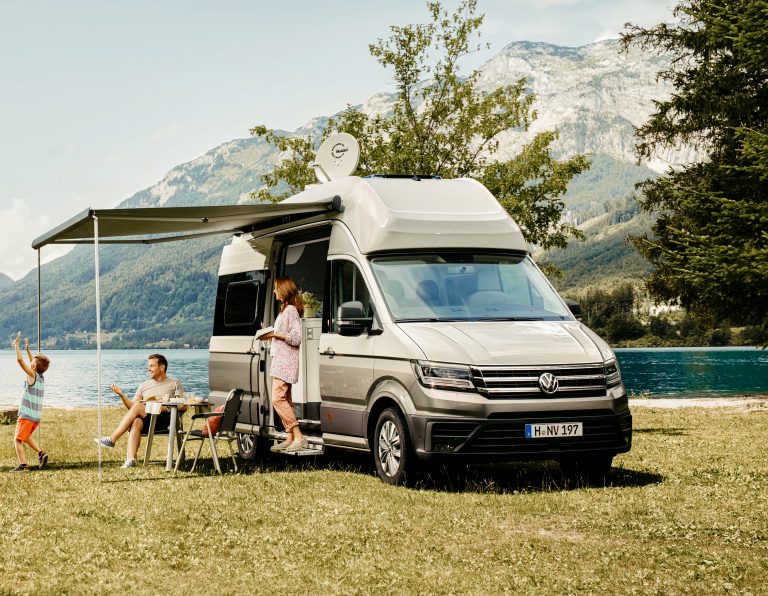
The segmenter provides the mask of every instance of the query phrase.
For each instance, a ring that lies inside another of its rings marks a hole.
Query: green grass
[[[366,459],[354,457],[303,463],[281,458],[245,465],[241,473],[214,476],[208,459],[201,474],[170,477],[160,465],[130,470],[118,469],[124,455],[124,441],[106,455],[103,483],[98,482],[95,444],[96,412],[48,410],[43,421],[43,442],[51,457],[48,468],[24,474],[0,473],[0,570],[0,593],[225,593],[539,593],[765,593],[768,585],[768,410],[700,409],[663,410],[637,407],[633,451],[616,458],[607,487],[564,490],[555,464],[527,463],[472,467],[465,490],[455,491],[449,479],[428,480],[416,489],[386,486],[373,476]],[[11,426],[0,426],[0,469],[15,466]],[[113,425],[121,412],[114,408],[105,412],[105,429]],[[156,441],[155,454],[160,459],[166,441]]]

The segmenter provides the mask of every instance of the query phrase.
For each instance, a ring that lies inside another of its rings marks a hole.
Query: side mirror
[[[564,299],[564,301],[575,318],[580,321],[582,320],[582,312],[580,304],[578,301],[571,299]]]
[[[371,329],[374,320],[370,317],[365,317],[364,305],[358,301],[343,302],[338,308],[337,313],[337,322],[339,334],[343,336],[356,336],[361,334],[364,329]]]

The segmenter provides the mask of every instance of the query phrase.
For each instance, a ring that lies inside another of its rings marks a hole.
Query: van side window
[[[253,271],[223,276],[219,278],[214,317],[214,335],[253,335],[261,325],[259,314],[263,309],[266,271]]]
[[[331,289],[330,332],[338,333],[337,316],[338,308],[343,302],[356,301],[361,302],[367,316],[372,316],[372,310],[370,293],[364,280],[358,268],[353,262],[344,260],[333,260],[331,264]]]
[[[230,283],[226,290],[224,313],[224,326],[231,326],[250,325],[254,323],[256,316],[260,286],[252,281]]]

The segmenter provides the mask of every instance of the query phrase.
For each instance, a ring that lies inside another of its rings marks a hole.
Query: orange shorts
[[[18,418],[15,430],[15,440],[19,440],[24,441],[28,440],[39,424],[39,422],[34,422],[26,419]]]

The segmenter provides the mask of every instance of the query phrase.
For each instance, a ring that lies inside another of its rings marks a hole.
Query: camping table
[[[173,471],[174,465],[174,445],[176,441],[178,433],[178,408],[182,406],[193,407],[197,413],[204,409],[209,409],[212,403],[208,400],[198,401],[184,401],[176,401],[160,402],[162,406],[170,408],[170,420],[168,430],[168,434],[169,438],[166,459],[166,471]],[[153,413],[150,419],[150,425],[147,436],[147,443],[144,461],[144,465],[146,465],[151,451],[157,414]]]
[[[181,406],[193,405],[183,401],[169,401],[167,402],[157,402],[163,407],[168,407],[170,410],[170,421],[168,429],[168,435],[169,439],[168,444],[166,460],[166,471],[172,471],[174,463],[174,444],[176,440],[178,432],[178,408]],[[157,412],[150,413],[150,424],[147,435],[147,442],[144,460],[144,465],[146,465],[151,453],[151,449],[153,440],[156,421]]]

